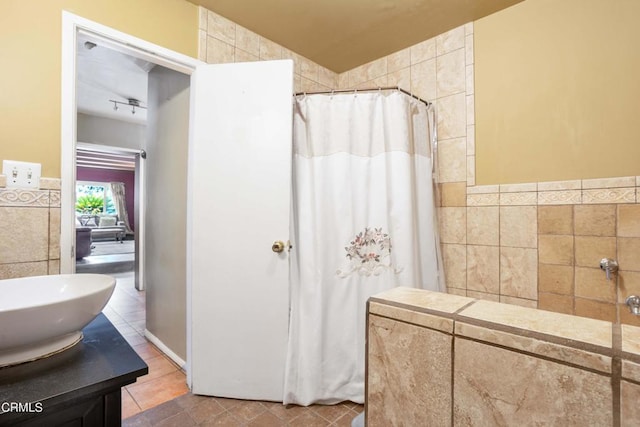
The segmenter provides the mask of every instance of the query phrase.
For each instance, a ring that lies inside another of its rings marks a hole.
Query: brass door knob
[[[285,243],[281,241],[275,241],[272,246],[272,251],[278,253],[280,253],[284,251],[285,247]]]

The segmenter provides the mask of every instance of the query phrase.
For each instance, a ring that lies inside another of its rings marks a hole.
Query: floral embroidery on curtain
[[[337,270],[336,274],[343,279],[356,272],[362,276],[378,275],[385,270],[390,270],[397,274],[403,271],[391,265],[390,257],[392,246],[390,237],[388,233],[383,233],[382,228],[373,228],[367,227],[351,240],[349,245],[344,248],[347,253],[346,258],[350,261],[350,265],[344,270]]]

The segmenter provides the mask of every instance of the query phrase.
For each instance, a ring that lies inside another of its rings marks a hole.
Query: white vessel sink
[[[56,275],[29,277],[14,279],[0,280],[0,367],[26,362],[49,356],[69,348],[78,343],[82,338],[82,329],[88,324],[102,311],[112,294],[117,280],[111,276],[95,274],[75,274],[73,275]]]

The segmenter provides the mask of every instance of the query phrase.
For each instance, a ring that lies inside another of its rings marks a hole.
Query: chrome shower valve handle
[[[612,273],[616,273],[618,270],[618,265],[617,261],[614,260],[609,258],[603,258],[600,262],[600,268],[606,272],[606,276],[607,280],[611,280],[611,277]]]
[[[635,295],[630,295],[632,296],[627,297],[625,301],[626,305],[628,306],[629,310],[632,314],[637,316],[640,315],[640,297]]]

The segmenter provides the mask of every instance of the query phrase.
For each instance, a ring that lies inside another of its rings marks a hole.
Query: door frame
[[[76,169],[75,155],[77,140],[76,70],[76,36],[80,32],[90,40],[117,51],[188,75],[192,74],[197,66],[204,63],[196,59],[146,41],[63,10],[62,15],[62,56],[61,113],[61,202],[60,273],[75,273],[75,265],[74,205],[75,193]]]
[[[123,154],[135,157],[135,178],[134,191],[135,197],[134,208],[134,212],[129,212],[130,216],[132,213],[136,226],[134,231],[135,249],[135,288],[140,291],[145,289],[144,285],[145,281],[144,274],[144,258],[145,254],[144,249],[145,224],[144,220],[146,191],[145,166],[146,152],[142,149],[134,149],[76,141],[76,148],[82,148],[89,149],[95,152],[111,154]]]
[[[179,72],[191,76],[199,65],[205,64],[204,62],[114,29],[66,11],[62,11],[62,50],[61,73],[61,208],[60,241],[60,274],[75,274],[75,195],[76,173],[77,121],[76,82],[77,34],[81,33],[90,40],[117,51]],[[186,289],[187,313],[187,353],[190,348],[190,280],[191,274],[190,265],[187,261]],[[188,191],[187,200],[187,257],[191,243],[189,211],[191,202]],[[189,153],[187,171],[188,186],[192,185],[190,172],[192,161]],[[172,351],[165,346],[162,350],[171,357]],[[190,384],[190,369],[186,364],[187,377]],[[189,141],[189,152],[191,151],[191,142]]]

